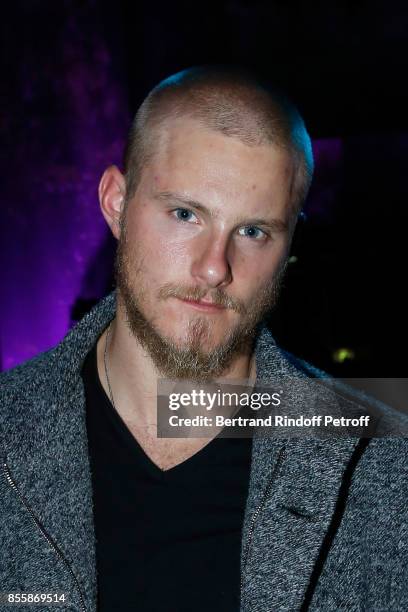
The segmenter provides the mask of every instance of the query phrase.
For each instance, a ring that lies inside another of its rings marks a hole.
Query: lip
[[[191,307],[204,312],[221,312],[225,310],[226,307],[210,303],[201,302],[183,299],[178,298],[178,299]]]

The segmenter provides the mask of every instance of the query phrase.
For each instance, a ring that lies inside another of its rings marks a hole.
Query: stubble
[[[211,298],[215,303],[232,309],[241,315],[239,323],[229,331],[222,343],[205,351],[203,347],[211,345],[212,329],[212,318],[208,316],[197,316],[189,320],[183,345],[179,346],[175,341],[162,335],[144,311],[145,296],[147,291],[148,269],[142,253],[135,245],[130,246],[127,237],[125,219],[121,224],[121,232],[115,260],[115,276],[120,299],[124,307],[127,325],[134,336],[148,353],[161,376],[171,380],[190,380],[196,382],[210,382],[226,373],[236,358],[241,354],[251,355],[259,326],[265,315],[276,305],[286,267],[286,259],[282,264],[273,278],[262,287],[250,304],[245,305],[217,289],[211,291]],[[208,294],[208,290],[197,287],[189,287],[167,283],[159,288],[157,300],[165,300],[171,297],[198,300]]]

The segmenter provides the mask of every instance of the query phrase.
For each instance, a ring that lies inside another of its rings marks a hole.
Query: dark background
[[[285,88],[299,106],[312,137],[316,161],[315,181],[305,207],[306,219],[298,228],[280,305],[269,320],[274,335],[283,347],[338,376],[404,377],[406,357],[406,264],[408,119],[407,114],[407,56],[408,6],[401,2],[359,2],[327,3],[228,0],[215,2],[112,2],[81,1],[19,1],[2,5],[1,34],[2,110],[0,119],[3,217],[1,237],[3,269],[1,309],[1,367],[8,368],[57,343],[74,321],[112,287],[111,266],[115,246],[98,211],[97,183],[106,165],[121,162],[121,153],[130,119],[150,88],[165,76],[195,64],[233,62],[257,69]]]

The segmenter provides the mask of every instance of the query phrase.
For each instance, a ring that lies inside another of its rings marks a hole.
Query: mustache
[[[166,299],[170,297],[175,297],[181,299],[193,300],[198,301],[208,295],[214,304],[220,306],[233,310],[240,314],[246,314],[247,310],[245,306],[239,301],[232,298],[219,289],[210,290],[197,287],[186,287],[169,283],[167,283],[160,288],[158,295],[159,299]]]

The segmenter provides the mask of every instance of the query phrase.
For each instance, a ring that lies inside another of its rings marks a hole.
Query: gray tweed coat
[[[241,612],[289,612],[308,609],[314,612],[350,611],[407,612],[408,605],[408,439],[399,437],[375,438],[369,441],[352,437],[337,439],[275,439],[257,434],[254,439],[250,483],[242,539],[242,557]],[[84,358],[115,313],[115,295],[111,294],[97,305],[66,337],[56,348],[0,376],[0,455],[1,459],[0,498],[0,591],[4,600],[5,593],[64,593],[66,600],[50,607],[39,604],[18,606],[19,610],[69,610],[95,612],[97,599],[91,477],[88,457],[84,392],[80,371]],[[287,355],[277,347],[268,329],[262,327],[256,343],[257,377],[267,381],[269,376],[314,376],[316,372],[312,367]],[[13,609],[0,602],[0,611]]]

